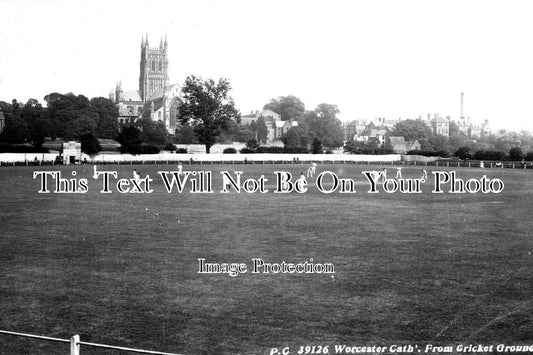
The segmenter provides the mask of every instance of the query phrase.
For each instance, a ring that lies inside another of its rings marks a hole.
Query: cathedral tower
[[[162,38],[160,41],[159,47],[150,48],[148,39],[148,35],[146,35],[146,39],[142,39],[141,46],[140,74],[139,81],[139,90],[142,102],[145,102],[158,88],[165,88],[168,84],[168,69],[167,40],[165,35],[164,44]]]

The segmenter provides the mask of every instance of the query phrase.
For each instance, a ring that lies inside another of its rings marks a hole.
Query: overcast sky
[[[338,105],[343,122],[359,118],[412,118],[435,113],[455,119],[460,115],[460,93],[465,92],[464,113],[475,121],[489,120],[493,128],[533,129],[533,1],[444,1],[268,0],[132,1],[0,0],[0,101],[36,99],[42,102],[45,95],[52,92],[83,94],[88,97],[106,96],[120,79],[124,89],[138,89],[141,38],[148,33],[151,45],[158,45],[161,37],[168,36],[170,83],[183,83],[186,77],[193,74],[208,78],[230,78],[236,103],[242,113],[260,109],[272,98],[288,95],[298,96],[309,110],[324,102]]]

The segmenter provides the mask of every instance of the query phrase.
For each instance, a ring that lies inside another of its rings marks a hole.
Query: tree
[[[430,137],[429,142],[431,145],[433,151],[450,151],[450,148],[448,144],[448,140],[445,136],[438,134],[434,134]]]
[[[281,139],[284,144],[285,148],[298,148],[303,147],[307,148],[308,144],[309,144],[310,138],[304,128],[299,126],[296,126],[289,129],[281,138]]]
[[[116,139],[121,145],[119,149],[122,154],[126,153],[133,154],[140,154],[142,141],[141,132],[139,129],[131,125],[127,126],[124,126]]]
[[[470,159],[472,156],[472,152],[470,148],[465,146],[458,148],[457,151],[453,154],[458,158],[463,160]]]
[[[92,111],[96,114],[96,130],[95,135],[100,138],[107,138],[112,139],[117,135],[119,126],[118,123],[118,116],[119,114],[118,109],[114,103],[110,100],[106,98],[102,97],[91,98],[90,103]]]
[[[260,144],[259,143],[254,137],[246,142],[246,147],[252,150],[254,150],[258,148]]]
[[[102,148],[99,141],[97,137],[92,134],[91,132],[87,132],[78,137],[81,143],[81,148],[82,152],[91,156],[96,154],[103,150],[102,149]]]
[[[46,120],[46,116],[43,109],[41,104],[35,99],[29,99],[26,104],[22,107],[20,116],[25,122],[28,128],[28,132],[29,138],[31,142],[34,146],[38,147],[42,146],[45,140],[49,126]]]
[[[308,129],[310,135],[318,138],[325,147],[335,148],[343,145],[344,141],[344,132],[341,121],[336,117],[340,112],[336,105],[322,103],[315,108],[315,110],[311,112],[307,111],[304,116]]]
[[[523,159],[524,157],[524,155],[522,149],[519,147],[514,147],[509,150],[509,159],[512,161],[518,161]]]
[[[67,139],[76,138],[88,131],[94,134],[98,125],[98,114],[94,111],[88,98],[82,95],[77,96],[71,93],[63,95],[58,93],[52,93],[44,97],[48,107],[48,112],[52,129],[50,133],[53,137],[59,136]]]
[[[155,122],[150,118],[141,118],[134,124],[141,130],[142,134],[142,141],[151,144],[158,144],[162,145],[166,143],[167,131],[165,125],[162,121]]]
[[[14,144],[17,143],[23,143],[28,137],[28,128],[25,121],[21,118],[19,114],[14,113],[10,113],[5,115],[5,125],[3,130],[0,136],[0,140],[6,142]]]
[[[521,147],[521,141],[519,136],[516,132],[501,130],[497,132],[494,144],[494,149],[499,151],[508,152],[514,147]]]
[[[181,125],[177,130],[175,136],[174,142],[180,144],[192,144],[197,143],[197,141],[193,127],[192,127],[188,125]]]
[[[22,143],[29,138],[28,127],[25,121],[21,116],[22,109],[20,104],[16,100],[12,100],[12,105],[1,101],[0,106],[4,114],[5,119],[5,123],[4,128],[0,135],[0,141],[9,143],[13,144],[18,143]]]
[[[402,136],[407,141],[412,141],[417,140],[421,145],[421,150],[434,150],[430,142],[432,138],[433,134],[431,128],[427,125],[421,120],[415,120],[409,119],[398,122],[395,126],[390,135],[393,136]]]
[[[277,99],[273,99],[262,108],[265,110],[270,110],[277,113],[281,116],[281,120],[285,121],[293,119],[294,120],[299,120],[302,116],[305,111],[305,106],[303,102],[298,98],[294,96],[291,95],[287,96],[282,96]]]
[[[253,120],[250,124],[250,129],[252,133],[259,142],[264,144],[267,140],[268,136],[268,129],[265,122],[264,117],[260,116],[257,120],[257,122]]]
[[[239,112],[235,107],[234,102],[229,93],[231,89],[230,82],[226,79],[219,79],[217,83],[211,79],[203,80],[202,78],[194,76],[188,76],[182,90],[184,101],[179,110],[178,117],[179,121],[183,124],[192,126],[199,142],[205,145],[208,154],[212,145],[216,143],[216,137],[220,135],[223,129],[226,129],[232,119],[237,119],[241,116]]]
[[[351,141],[347,143],[344,147],[344,151],[353,154],[382,154],[383,150],[380,148],[379,143],[377,139],[370,139],[364,142],[356,141]]]
[[[321,154],[323,151],[323,147],[321,141],[316,137],[314,137],[312,142],[311,153],[314,154]]]

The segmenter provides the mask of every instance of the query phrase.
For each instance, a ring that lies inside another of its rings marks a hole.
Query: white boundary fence
[[[134,163],[140,164],[145,162],[156,163],[175,163],[180,162],[185,163],[192,162],[196,163],[207,162],[211,163],[216,162],[236,163],[255,162],[282,162],[291,163],[295,161],[302,162],[382,162],[389,163],[401,161],[403,157],[399,154],[379,155],[326,154],[268,154],[264,153],[248,154],[179,154],[167,153],[135,155],[125,154],[109,154],[101,153],[91,157],[82,153],[81,162],[102,164],[103,163],[117,163],[121,164]],[[24,163],[34,165],[43,163],[46,164],[52,164],[58,154],[42,153],[0,153],[0,161],[3,165],[15,163]]]
[[[92,157],[82,153],[82,163],[97,164],[175,164],[179,163],[186,164],[192,163],[199,164],[214,164],[218,163],[237,164],[306,163],[312,162],[321,163],[382,164],[390,165],[394,164],[403,165],[420,165],[442,167],[480,167],[481,162],[474,160],[461,161],[444,159],[437,157],[428,157],[417,155],[403,155],[399,154],[377,155],[331,154],[269,154],[265,153],[247,154],[207,154],[203,153],[193,154],[180,154],[166,153],[137,155],[101,153]],[[0,153],[0,166],[7,165],[53,165],[58,154],[44,153]],[[484,168],[491,168],[533,169],[533,162],[502,161],[497,164],[493,161],[485,161]]]
[[[154,351],[131,348],[115,346],[108,345],[81,341],[79,335],[75,335],[68,339],[64,339],[37,335],[15,332],[0,330],[0,334],[4,334],[32,338],[50,341],[68,343],[70,344],[70,355],[80,355],[81,345],[103,348],[125,351],[136,353],[148,354],[161,355],[181,355],[179,354]]]

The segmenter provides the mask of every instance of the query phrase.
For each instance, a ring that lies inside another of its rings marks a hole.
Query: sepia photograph
[[[317,0],[137,0],[0,0],[0,355],[86,355],[143,354],[178,355],[445,354],[533,354],[533,90],[532,3],[527,1]]]

